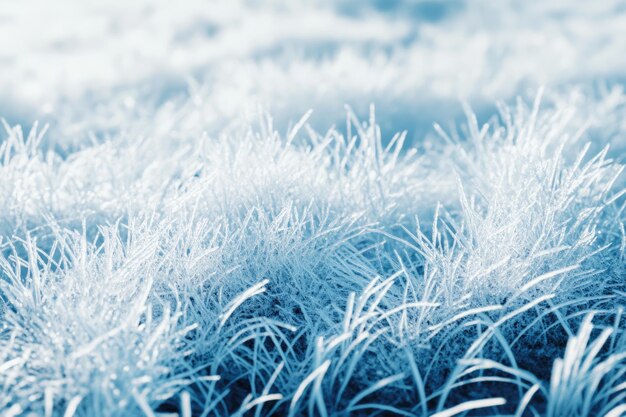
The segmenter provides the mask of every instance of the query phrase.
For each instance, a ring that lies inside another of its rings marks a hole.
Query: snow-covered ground
[[[0,149],[0,415],[127,416],[178,413],[181,417],[240,415],[459,415],[478,408],[486,415],[619,416],[626,412],[625,254],[626,58],[626,3],[618,0],[586,1],[377,0],[359,1],[154,1],[0,0],[0,114],[6,121]]]
[[[622,1],[574,2],[412,1],[317,2],[157,1],[117,1],[97,2],[24,0],[4,3],[0,10],[0,76],[2,80],[0,108],[5,117],[16,122],[51,121],[69,136],[95,130],[124,129],[141,115],[149,119],[166,101],[180,99],[194,102],[192,126],[201,118],[202,128],[216,131],[233,120],[255,112],[259,104],[285,126],[313,108],[312,122],[321,129],[341,120],[347,103],[364,116],[370,103],[375,103],[387,134],[408,128],[417,138],[435,121],[448,122],[461,113],[460,101],[465,100],[488,115],[496,100],[509,101],[518,95],[533,97],[540,84],[557,91],[566,86],[622,85],[626,72],[626,7]]]

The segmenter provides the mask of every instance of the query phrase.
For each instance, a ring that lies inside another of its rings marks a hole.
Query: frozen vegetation
[[[39,2],[27,0],[0,6],[0,114],[6,118],[0,144],[0,415],[9,417],[236,416],[475,416],[618,417],[626,415],[626,158],[626,7],[619,1],[579,2],[302,2],[287,5],[252,2]]]

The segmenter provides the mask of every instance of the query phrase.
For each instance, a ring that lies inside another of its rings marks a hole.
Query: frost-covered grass
[[[284,2],[263,1],[95,2],[22,0],[0,6],[0,117],[5,117],[0,136],[0,416],[84,417],[333,416],[626,416],[626,173],[626,95],[624,91],[626,9],[619,0],[550,2],[431,0]]]
[[[236,415],[458,415],[474,409],[490,415],[617,416],[624,411],[626,360],[624,257],[625,253],[623,166],[611,147],[595,150],[603,121],[620,108],[616,93],[595,98],[540,99],[502,107],[489,124],[479,125],[470,109],[460,130],[437,129],[441,138],[428,149],[406,146],[404,134],[384,138],[372,112],[366,123],[347,110],[346,127],[319,134],[306,125],[307,114],[284,135],[273,130],[271,117],[263,116],[257,124],[229,130],[220,136],[192,135],[168,144],[158,134],[142,139],[120,136],[84,147],[64,157],[42,146],[43,130],[35,126],[27,135],[18,127],[6,127],[1,166],[2,214],[0,377],[2,415],[114,416],[173,413],[183,416]],[[619,131],[603,139],[619,148],[624,138]]]

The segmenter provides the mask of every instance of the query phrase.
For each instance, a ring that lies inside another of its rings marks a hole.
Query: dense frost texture
[[[286,2],[234,1],[22,1],[0,4],[0,113],[5,119],[0,145],[0,415],[56,417],[195,416],[467,416],[626,416],[626,176],[626,5],[621,1],[563,2],[427,0]]]

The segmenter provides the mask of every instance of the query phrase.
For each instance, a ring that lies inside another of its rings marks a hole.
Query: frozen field
[[[360,1],[136,1],[0,0],[0,116],[5,120],[0,139],[0,416],[84,417],[333,416],[473,416],[626,417],[626,173],[626,3],[617,0],[587,1],[376,0]]]

